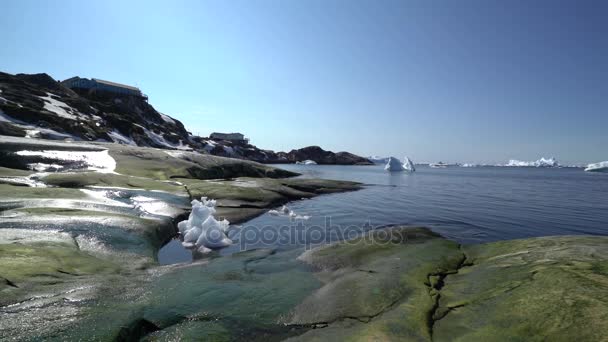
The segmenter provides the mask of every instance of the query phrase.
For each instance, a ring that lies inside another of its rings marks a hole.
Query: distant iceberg
[[[315,161],[311,160],[306,160],[302,161],[296,161],[296,164],[307,165],[317,165],[317,163]]]
[[[602,162],[590,164],[585,168],[585,171],[592,172],[608,172],[608,161],[604,161]]]
[[[536,161],[525,161],[513,160],[515,159],[509,160],[509,162],[504,166],[513,167],[558,167],[560,166],[558,162],[555,158],[551,157],[552,158],[544,158],[544,157]]]
[[[232,244],[232,240],[227,237],[226,233],[229,227],[229,221],[225,220],[217,221],[214,217],[216,201],[208,199],[202,196],[201,201],[195,200],[192,201],[192,211],[189,216],[188,220],[182,221],[178,223],[178,229],[183,238],[183,245],[188,248],[197,248],[200,253],[208,253],[215,249],[226,247]]]
[[[377,164],[386,164],[389,160],[389,158],[385,157],[375,156],[371,156],[366,159],[370,160],[372,163]]]
[[[400,172],[402,171],[413,172],[415,171],[415,167],[413,162],[407,157],[404,158],[405,162],[406,163],[403,163],[398,159],[394,157],[389,157],[388,161],[384,168],[386,171],[393,172]]]
[[[447,168],[448,166],[448,164],[441,161],[437,163],[431,163],[430,162],[429,167],[434,168]]]

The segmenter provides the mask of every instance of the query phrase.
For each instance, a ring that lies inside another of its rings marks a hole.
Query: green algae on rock
[[[457,269],[462,261],[463,256],[457,243],[445,239],[425,228],[392,227],[373,231],[358,239],[321,247],[304,253],[300,258],[317,270],[315,274],[325,285],[307,298],[293,310],[288,320],[289,324],[303,324],[324,327],[309,331],[294,339],[303,341],[312,340],[346,340],[359,341],[382,340],[430,340],[429,315],[436,303],[436,294],[429,281],[429,276],[446,274]]]
[[[439,307],[444,313],[436,319],[433,338],[438,341],[512,341],[516,340],[537,341],[598,341],[608,339],[608,237],[574,236],[560,236],[496,242],[463,247],[471,265],[446,278]]]

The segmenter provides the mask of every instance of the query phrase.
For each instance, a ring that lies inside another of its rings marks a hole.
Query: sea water
[[[289,203],[289,209],[301,216],[309,216],[308,220],[294,220],[288,216],[265,214],[241,225],[233,227],[229,235],[235,244],[221,251],[223,255],[246,249],[265,247],[284,249],[306,247],[350,237],[355,233],[393,224],[426,226],[448,238],[464,243],[475,243],[540,236],[577,234],[608,235],[608,174],[589,173],[577,168],[478,167],[471,168],[453,167],[439,169],[420,166],[415,173],[389,173],[382,166],[276,165],[282,168],[300,173],[305,177],[356,181],[366,184],[362,190],[351,192],[325,195]],[[159,260],[164,263],[171,260],[160,255]],[[250,237],[242,236],[246,231]]]

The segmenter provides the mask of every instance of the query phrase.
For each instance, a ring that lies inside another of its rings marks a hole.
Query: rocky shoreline
[[[361,183],[299,178],[297,174],[259,163],[188,152],[101,143],[87,144],[0,137],[0,340],[132,340],[295,341],[357,340],[431,341],[544,340],[602,340],[608,337],[608,238],[581,236],[544,237],[463,246],[422,227],[393,226],[368,232],[358,238],[310,249],[296,248],[291,250],[255,249],[220,257],[216,255],[188,264],[158,265],[157,251],[176,234],[175,224],[189,212],[191,199],[205,196],[217,199],[217,215],[234,223],[245,221],[292,200],[360,189]]]

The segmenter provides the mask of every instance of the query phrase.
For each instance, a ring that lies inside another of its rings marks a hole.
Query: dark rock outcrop
[[[169,149],[190,149],[205,154],[249,160],[265,163],[291,163],[308,159],[313,160],[320,164],[340,164],[344,165],[371,164],[367,159],[345,152],[332,153],[315,146],[308,147],[287,153],[261,149],[244,141],[238,142],[223,140],[215,140],[191,135],[180,121],[159,112],[150,105],[144,97],[89,90],[74,90],[70,89],[46,74],[21,74],[13,75],[0,72],[0,135],[24,136],[56,140],[106,141],[139,146]]]
[[[285,160],[285,162],[294,163],[300,161],[310,160],[314,161],[318,164],[353,165],[372,165],[373,163],[367,159],[347,152],[339,152],[335,153],[330,151],[326,151],[318,146],[311,146],[300,149],[292,150],[287,153],[281,152],[277,153],[277,160]]]
[[[76,92],[66,87],[46,74],[22,74],[12,75],[0,72],[0,108],[5,121],[12,121],[5,124],[4,130],[15,132],[16,128],[38,130],[36,137],[52,139],[63,139],[70,137],[75,140],[120,142],[153,147],[168,148],[189,142],[189,135],[182,123],[177,120],[161,115],[144,98],[133,96],[95,92]]]

